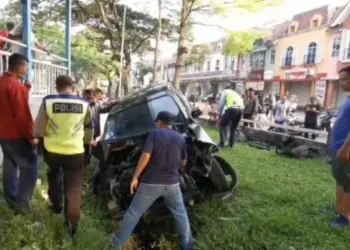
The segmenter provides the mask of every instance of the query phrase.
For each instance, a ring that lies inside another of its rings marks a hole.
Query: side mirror
[[[202,112],[199,108],[200,107],[193,107],[191,111],[191,116],[195,119],[199,118],[203,113]]]

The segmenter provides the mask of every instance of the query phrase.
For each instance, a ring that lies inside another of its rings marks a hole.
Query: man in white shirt
[[[227,134],[227,128],[229,124],[230,126],[229,146],[232,148],[235,142],[235,132],[238,126],[242,116],[243,112],[244,105],[242,97],[229,86],[222,91],[219,102],[219,106],[218,110],[219,114],[219,128],[220,140],[219,147],[225,147],[226,140]]]
[[[282,96],[281,98],[282,99],[277,102],[275,110],[275,124],[284,125],[286,121],[289,107],[289,102],[288,104],[287,98],[286,96]]]

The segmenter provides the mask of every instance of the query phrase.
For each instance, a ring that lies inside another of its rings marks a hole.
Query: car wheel
[[[226,178],[226,176],[221,166],[217,160],[217,159],[214,158],[212,161],[212,166],[211,171],[209,177],[213,183],[218,192],[223,192],[229,190],[230,186]]]

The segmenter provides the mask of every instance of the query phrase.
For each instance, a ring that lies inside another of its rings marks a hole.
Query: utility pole
[[[126,12],[126,6],[124,3],[124,9],[123,22],[122,37],[122,41],[120,55],[120,67],[119,78],[118,93],[118,97],[122,97],[122,81],[123,73],[124,55],[124,48],[125,34],[125,30]]]
[[[158,79],[157,76],[157,68],[159,53],[159,46],[161,38],[162,26],[162,1],[164,0],[158,0],[158,31],[156,40],[154,58],[153,73],[152,80],[152,84],[155,84]]]

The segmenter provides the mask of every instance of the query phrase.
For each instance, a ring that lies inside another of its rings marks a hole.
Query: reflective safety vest
[[[86,116],[88,111],[89,103],[85,100],[76,96],[65,94],[53,95],[46,96],[43,100],[43,104],[48,117],[46,128],[46,134],[44,138],[44,144],[45,148],[48,152],[66,155],[71,155],[84,153],[84,125]]]
[[[226,101],[225,105],[226,109],[231,108],[240,108],[240,109],[244,108],[244,105],[242,97],[236,92],[232,90],[227,90],[226,97]]]

